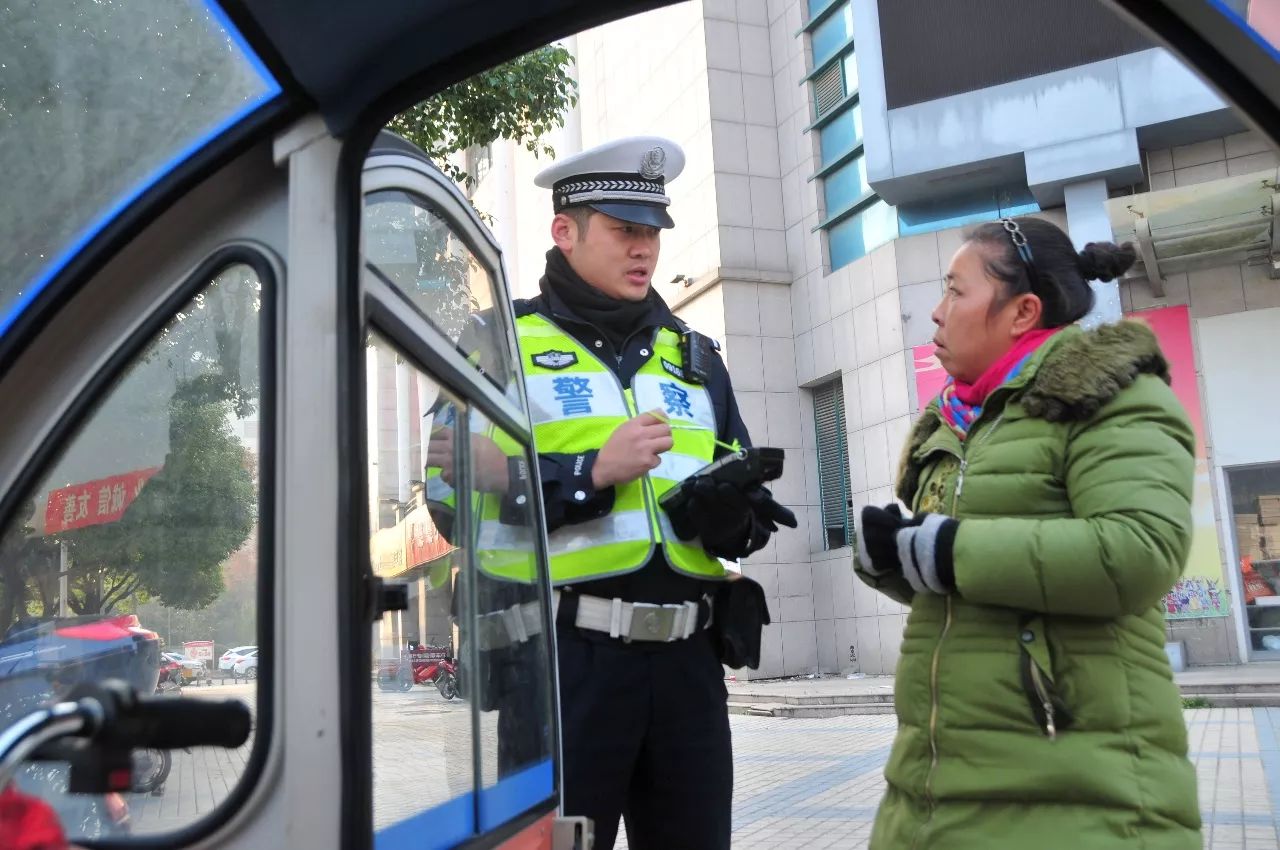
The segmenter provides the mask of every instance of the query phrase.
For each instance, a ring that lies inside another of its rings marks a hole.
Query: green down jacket
[[[1181,705],[1164,649],[1165,625],[1159,602],[1182,572],[1191,541],[1194,433],[1170,387],[1167,365],[1148,327],[1126,321],[1086,333],[1072,326],[1049,339],[1013,380],[992,393],[964,443],[940,421],[935,401],[913,427],[899,472],[898,496],[915,510],[945,513],[961,520],[953,551],[957,592],[949,596],[915,595],[900,575],[883,582],[859,573],[864,581],[910,607],[896,675],[895,700],[899,728],[885,772],[888,785],[871,838],[872,850],[1001,850],[1200,849],[1200,818]]]

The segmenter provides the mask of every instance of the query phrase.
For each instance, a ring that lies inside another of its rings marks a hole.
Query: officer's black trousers
[[[625,817],[629,850],[728,850],[731,841],[732,754],[722,667],[704,631],[687,640],[661,644],[627,643],[602,634],[561,625],[557,630],[564,759],[565,813],[594,820],[597,850],[613,849],[620,817]]]

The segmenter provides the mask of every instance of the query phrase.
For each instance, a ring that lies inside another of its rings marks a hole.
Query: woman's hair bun
[[[1134,247],[1130,242],[1119,245],[1108,242],[1087,243],[1078,256],[1078,268],[1083,278],[1087,281],[1091,280],[1110,281],[1119,277],[1135,263],[1138,256]]]

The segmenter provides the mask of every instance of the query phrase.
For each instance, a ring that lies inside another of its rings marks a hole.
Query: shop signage
[[[45,512],[45,534],[49,535],[91,526],[115,522],[121,519],[129,506],[141,492],[146,482],[162,468],[158,466],[133,471],[55,489],[48,494]]]

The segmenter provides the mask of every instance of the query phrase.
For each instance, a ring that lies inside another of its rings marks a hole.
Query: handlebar
[[[198,746],[238,747],[248,740],[253,722],[247,705],[237,700],[176,700],[171,698],[139,697],[122,681],[110,680],[100,683],[80,685],[63,702],[32,712],[0,732],[0,789],[4,789],[23,762],[29,758],[64,760],[72,753],[95,749],[127,755],[132,749],[171,749]]]
[[[230,699],[217,701],[200,699],[182,700],[163,698],[144,697],[139,699],[127,716],[120,719],[119,728],[107,730],[113,739],[136,748],[178,749],[196,746],[239,747],[248,739],[252,724],[249,709],[242,701]]]
[[[104,706],[96,699],[87,697],[73,702],[64,702],[32,712],[11,725],[0,734],[0,790],[7,786],[23,761],[43,745],[65,737],[91,733],[100,728],[105,716]]]

